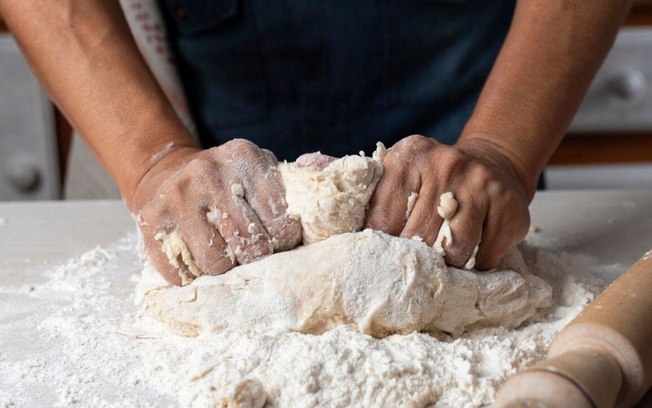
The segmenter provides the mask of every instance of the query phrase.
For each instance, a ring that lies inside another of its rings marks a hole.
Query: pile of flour
[[[617,265],[606,267],[589,257],[544,249],[546,242],[539,234],[531,234],[521,249],[526,262],[536,274],[552,285],[552,305],[517,329],[491,328],[473,330],[455,338],[415,333],[376,339],[343,326],[336,327],[320,335],[283,332],[260,335],[229,331],[188,338],[171,334],[158,323],[141,316],[134,304],[133,288],[139,272],[136,237],[130,236],[111,246],[95,249],[46,272],[47,280],[14,293],[44,305],[54,305],[46,319],[33,322],[52,347],[40,352],[41,358],[35,359],[28,354],[21,360],[11,359],[0,351],[0,406],[20,406],[28,396],[41,395],[45,405],[111,407],[202,406],[341,407],[422,406],[445,407],[474,407],[491,405],[497,387],[512,373],[542,359],[552,337],[576,315],[605,287],[605,283],[594,277],[610,267],[612,276],[626,268]]]

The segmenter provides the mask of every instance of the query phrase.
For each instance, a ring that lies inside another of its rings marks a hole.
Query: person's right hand
[[[222,274],[238,264],[245,264],[269,255],[273,252],[291,249],[301,243],[301,227],[299,222],[286,214],[285,190],[279,173],[276,168],[277,159],[270,151],[264,150],[245,140],[233,140],[220,146],[206,150],[187,148],[172,149],[147,172],[138,185],[129,203],[129,207],[138,214],[138,219],[148,257],[160,273],[171,283],[181,284],[181,275],[188,272],[174,267],[162,250],[161,234],[170,234],[177,231],[189,250],[195,263],[203,273],[214,275]],[[179,258],[181,268],[187,268]]]

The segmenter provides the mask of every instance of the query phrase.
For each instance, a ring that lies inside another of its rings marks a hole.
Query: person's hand
[[[531,196],[515,169],[506,156],[486,143],[467,143],[454,146],[444,145],[423,136],[410,136],[400,141],[388,150],[383,162],[385,171],[371,199],[365,226],[394,235],[409,238],[418,236],[430,245],[434,243],[443,220],[437,211],[440,195],[448,191],[453,192],[459,206],[450,221],[453,242],[444,244],[446,263],[461,268],[472,255],[475,248],[479,243],[479,249],[476,256],[476,267],[480,269],[491,269],[497,266],[507,251],[523,239],[529,229],[530,221],[528,206]],[[408,198],[413,191],[419,194],[413,209],[407,218]]]
[[[150,169],[140,182],[129,205],[137,215],[148,257],[161,274],[171,283],[181,284],[181,274],[188,274],[188,270],[180,270],[172,265],[162,249],[162,235],[176,232],[186,245],[195,264],[204,273],[212,275],[222,274],[237,265],[251,262],[272,253],[293,248],[301,242],[301,224],[286,214],[285,190],[276,167],[278,161],[272,153],[244,140],[234,140],[206,151],[193,148],[182,148],[171,150]],[[182,269],[187,267],[180,254],[178,263]]]

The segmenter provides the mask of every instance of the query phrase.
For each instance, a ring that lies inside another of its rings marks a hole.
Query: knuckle
[[[421,151],[426,150],[431,147],[434,141],[431,139],[421,135],[411,135],[402,139],[395,144],[388,150],[388,154],[392,153],[401,153],[406,152]]]
[[[248,140],[242,139],[232,139],[231,141],[227,142],[221,146],[226,150],[233,150],[240,154],[244,155],[255,154],[260,154],[261,150],[252,142]]]
[[[467,176],[474,180],[475,175],[469,171],[474,169],[472,166],[470,169],[470,160],[464,153],[455,148],[449,147],[443,147],[436,153],[436,161],[438,176],[443,180],[455,180],[466,175]],[[428,158],[433,162],[433,158]]]
[[[451,162],[458,163],[467,163],[471,161],[470,157],[466,153],[459,149],[455,147],[449,147],[448,145],[444,151],[444,157]]]
[[[181,209],[189,205],[187,204],[180,203],[183,199],[193,187],[192,177],[185,175],[177,175],[177,176],[165,183],[159,190],[158,194],[153,198],[151,203],[154,217],[162,217],[169,216],[173,208]]]
[[[483,179],[479,179],[479,185],[483,188],[487,195],[488,199],[499,204],[500,206],[505,207],[511,207],[513,204],[513,202],[510,191],[499,181],[492,178],[485,178]]]
[[[267,149],[259,149],[260,151],[267,160],[272,163],[276,164],[278,161],[278,160],[274,153],[271,151]]]
[[[197,175],[201,176],[210,175],[216,172],[217,165],[212,161],[207,158],[204,154],[199,157],[195,158],[188,163],[185,167],[183,171],[178,178],[182,179],[186,178],[182,181],[188,181],[187,177],[197,176]]]
[[[410,174],[412,169],[409,160],[406,160],[401,151],[397,151],[391,152],[389,150],[383,161],[384,172],[379,182],[377,189],[389,184],[395,184],[400,180],[405,180]]]
[[[432,139],[422,135],[416,134],[407,137],[403,139],[408,146],[412,146],[414,148],[423,148],[430,147],[432,143]]]
[[[484,165],[480,163],[474,163],[470,171],[472,177],[480,186],[484,187],[488,190],[494,189],[498,189],[498,190],[502,188],[502,183],[498,181],[493,173]]]
[[[172,231],[176,226],[171,208],[167,200],[155,199],[155,201],[146,206],[141,210],[138,222],[140,228],[145,237],[150,234],[152,237],[161,230],[168,233]]]

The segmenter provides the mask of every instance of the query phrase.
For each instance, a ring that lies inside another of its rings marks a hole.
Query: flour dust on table
[[[178,264],[186,286],[168,286],[148,264],[141,275],[134,273],[139,264],[136,239],[133,235],[107,248],[97,248],[48,272],[49,281],[33,284],[28,292],[16,288],[34,304],[54,302],[59,306],[45,319],[34,322],[52,347],[40,361],[0,354],[0,406],[20,406],[27,396],[39,392],[48,405],[110,407],[136,406],[239,407],[478,407],[491,405],[497,386],[517,370],[541,360],[552,337],[602,290],[605,285],[591,275],[600,269],[592,258],[548,250],[540,234],[531,234],[527,242],[509,253],[497,271],[483,272],[446,267],[440,252],[455,236],[448,230],[435,249],[418,238],[404,239],[369,230],[361,231],[366,206],[382,173],[382,147],[371,158],[361,155],[335,159],[315,154],[278,166],[287,189],[288,212],[302,222],[304,246],[238,267],[221,276],[210,276],[199,270],[178,233],[159,237],[171,262]],[[441,197],[438,211],[445,220],[453,218],[457,204],[453,191]],[[245,200],[248,191],[237,185],[232,191]],[[419,195],[410,194],[405,203],[415,202]]]
[[[46,406],[141,407],[184,406],[188,407],[237,406],[295,407],[385,407],[389,406],[478,407],[491,405],[497,385],[519,369],[543,359],[551,338],[587,305],[606,285],[592,276],[602,274],[605,269],[613,270],[612,276],[626,268],[620,265],[602,266],[593,258],[546,249],[551,240],[542,233],[530,234],[521,250],[524,261],[532,273],[552,286],[552,305],[514,329],[499,327],[471,329],[458,336],[415,332],[378,339],[359,332],[350,326],[340,325],[319,335],[280,331],[263,334],[227,329],[220,332],[205,332],[193,337],[175,335],[147,315],[141,316],[134,305],[133,280],[137,280],[138,254],[135,236],[130,236],[113,245],[95,249],[50,270],[46,281],[12,289],[11,296],[27,296],[31,302],[46,305],[56,300],[57,307],[45,321],[33,321],[52,346],[38,359],[0,354],[0,407],[22,406],[36,394]]]

